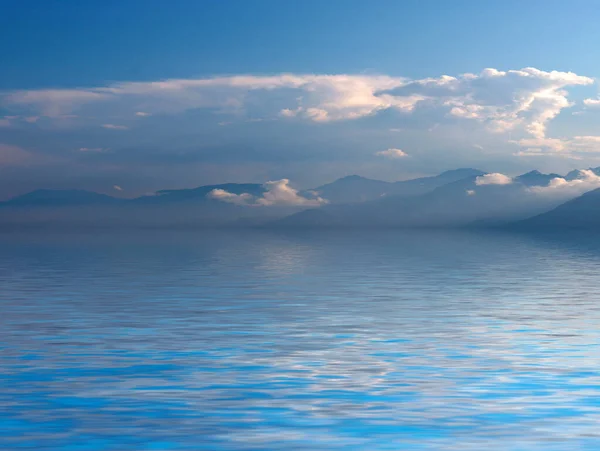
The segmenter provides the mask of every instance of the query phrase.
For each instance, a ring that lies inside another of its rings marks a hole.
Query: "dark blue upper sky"
[[[0,172],[4,171],[0,198],[43,184],[62,187],[76,184],[100,190],[117,182],[131,186],[131,194],[162,187],[157,185],[186,186],[229,179],[258,180],[287,177],[307,186],[353,172],[393,179],[467,165],[512,172],[538,167],[559,170],[595,164],[595,128],[598,118],[596,77],[600,76],[600,63],[595,56],[600,39],[600,4],[594,1],[363,1],[351,0],[257,1],[60,0],[0,0]],[[296,76],[353,76],[361,79],[265,80],[281,74]],[[207,85],[157,87],[156,82],[165,80],[215,80]],[[387,149],[402,149],[407,158],[383,154],[374,155]],[[444,82],[443,75],[458,77],[451,83]],[[532,67],[538,72],[517,72]],[[127,86],[123,82],[146,82]]]
[[[418,78],[448,73],[476,72],[486,67],[505,69],[531,66],[546,70],[574,71],[597,77],[600,64],[594,56],[600,41],[600,5],[594,1],[466,1],[320,0],[289,1],[273,0],[199,0],[126,0],[90,1],[2,0],[0,53],[3,69],[0,73],[0,87],[4,89],[96,85],[112,81],[196,77],[220,74],[293,72],[300,73],[354,73],[367,71]]]

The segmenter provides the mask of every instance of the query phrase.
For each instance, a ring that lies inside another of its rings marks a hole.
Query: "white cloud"
[[[476,194],[476,191],[474,190],[466,190],[466,194],[469,196],[472,196]]]
[[[516,153],[517,156],[548,156],[546,155],[561,156],[576,159],[581,159],[579,154],[586,153],[596,153],[600,152],[600,136],[587,135],[577,136],[569,138],[529,138],[513,141],[512,142],[520,146],[522,150]]]
[[[301,206],[314,207],[326,204],[328,201],[316,195],[312,198],[306,198],[298,194],[298,191],[291,187],[287,178],[275,181],[270,181],[264,184],[266,190],[261,197],[254,196],[248,193],[236,194],[220,189],[215,189],[208,193],[207,197],[213,199],[238,205],[255,206]]]
[[[410,80],[400,77],[356,75],[344,75],[282,74],[270,76],[245,75],[198,79],[175,79],[152,82],[123,82],[101,87],[85,89],[22,90],[3,94],[1,103],[7,106],[31,108],[43,115],[52,116],[70,113],[86,105],[102,102],[120,108],[130,107],[135,115],[144,116],[156,113],[175,113],[198,108],[219,108],[231,111],[243,110],[250,92],[266,94],[274,91],[292,90],[288,105],[279,111],[280,115],[288,117],[296,116],[319,122],[354,119],[370,115],[382,110],[393,109],[409,113],[420,103],[426,108],[446,110],[449,116],[483,122],[490,130],[503,131],[522,126],[531,134],[539,137],[544,135],[547,122],[568,106],[566,87],[593,83],[593,79],[568,72],[546,72],[531,67],[518,70],[501,71],[487,68],[478,74],[464,74],[454,77],[444,75],[437,78]]]
[[[570,105],[568,88],[575,86],[592,84],[594,79],[570,72],[548,71],[528,67],[523,69],[502,71],[490,68],[475,73],[410,80],[406,78],[381,75],[359,75],[279,74],[267,76],[245,75],[192,79],[176,79],[148,82],[119,82],[104,86],[81,89],[22,90],[0,93],[0,106],[24,117],[48,116],[54,119],[77,116],[72,123],[85,125],[92,121],[106,128],[125,130],[126,126],[107,123],[116,114],[129,114],[141,117],[157,114],[180,114],[189,110],[206,109],[218,114],[225,113],[248,119],[248,111],[252,110],[253,117],[326,123],[363,118],[387,110],[410,114],[418,112],[419,122],[427,128],[444,122],[455,127],[469,126],[488,133],[500,134],[497,139],[506,141],[508,132],[521,149],[515,154],[520,155],[565,152],[556,148],[570,143],[570,138],[549,138],[547,131],[548,124]],[[585,99],[586,106],[600,105],[600,99]],[[539,140],[535,146],[518,143],[522,141]],[[555,144],[543,145],[549,140],[556,140]],[[230,117],[220,123],[229,123]]]
[[[589,107],[600,107],[600,99],[598,99],[586,98],[588,99],[584,99],[583,104]]]
[[[375,153],[375,155],[380,156],[382,156],[391,159],[396,159],[403,158],[408,156],[409,155],[400,149],[394,148],[390,148],[388,149],[383,151],[379,151]]]
[[[529,187],[530,191],[540,194],[549,195],[557,195],[567,197],[574,197],[597,188],[600,188],[600,176],[596,175],[592,170],[580,170],[577,178],[570,180],[559,177],[552,179],[547,186],[539,186]]]
[[[282,179],[277,181],[270,181],[265,184],[266,191],[263,195],[263,197],[257,200],[257,205],[270,206],[320,206],[326,204],[326,200],[320,197],[317,197],[310,199],[300,196],[297,191],[289,185],[289,179]]]
[[[231,193],[225,190],[221,189],[214,189],[207,194],[208,198],[238,205],[251,205],[252,201],[254,200],[254,196],[248,193],[237,194]]]
[[[490,173],[482,176],[478,176],[475,181],[476,185],[506,185],[512,183],[512,178],[503,174],[499,173]]]
[[[119,130],[127,130],[128,128],[127,126],[111,124],[103,124],[100,126],[106,129]]]
[[[113,185],[113,189],[117,191],[123,191],[122,187],[121,187],[118,185]]]
[[[55,117],[68,114],[79,107],[86,104],[109,100],[113,97],[106,93],[102,92],[101,88],[95,88],[91,89],[57,89],[35,90],[24,90],[8,93],[3,96],[3,104],[29,106],[44,116]]]

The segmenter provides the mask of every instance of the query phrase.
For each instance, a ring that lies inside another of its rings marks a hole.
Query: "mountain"
[[[337,204],[342,203],[363,202],[369,200],[375,199],[387,194],[392,189],[393,183],[377,180],[367,178],[356,175],[352,175],[338,179],[332,182],[301,193],[305,195],[311,192],[317,192],[319,196],[325,198],[331,203]]]
[[[302,202],[296,202],[293,195],[288,206],[257,206],[255,202],[239,204],[236,198],[224,197],[228,202],[207,196],[211,191],[218,189],[239,195],[247,193],[255,199],[263,196],[270,187],[260,184],[242,184],[232,183],[202,186],[190,189],[162,190],[153,195],[130,199],[118,199],[102,194],[80,190],[38,190],[0,203],[0,225],[87,226],[167,227],[175,226],[196,227],[250,226],[271,225],[281,227],[451,227],[496,226],[519,221],[550,211],[564,201],[566,197],[543,195],[530,187],[547,185],[558,174],[543,174],[538,171],[532,171],[514,178],[507,184],[481,184],[495,179],[477,179],[485,173],[476,169],[463,168],[428,177],[391,183],[358,176],[349,176],[300,194],[308,198],[315,198],[316,194],[328,200],[330,204],[318,208],[308,207]]]
[[[558,228],[565,229],[600,229],[600,189],[597,189],[570,200],[548,212],[536,216],[514,224],[513,227],[525,229],[554,229]]]
[[[160,190],[156,192],[154,196],[143,196],[130,201],[137,204],[163,204],[185,202],[193,201],[194,202],[217,202],[206,197],[210,192],[216,189],[220,189],[233,194],[239,194],[248,193],[254,196],[261,196],[266,191],[262,184],[250,184],[226,183],[228,184],[210,185],[202,186],[190,189],[182,189]]]
[[[561,201],[547,196],[539,196],[529,190],[526,184],[517,180],[513,183],[505,185],[477,185],[477,174],[445,184],[423,194],[411,196],[389,196],[360,204],[336,205],[325,206],[317,210],[308,210],[300,212],[276,222],[274,226],[291,227],[459,227],[478,225],[489,226],[522,219],[548,210],[556,206]]]
[[[39,189],[17,197],[4,202],[0,202],[0,207],[59,207],[70,206],[93,205],[114,205],[123,201],[106,195],[84,190],[61,190]]]
[[[533,170],[517,177],[513,180],[529,187],[534,186],[547,186],[551,180],[558,177],[562,177],[561,175],[553,173],[548,174],[544,174],[537,170]]]
[[[564,178],[569,181],[576,179],[581,177],[581,170],[577,169],[569,172]],[[595,175],[600,175],[600,167],[593,168],[589,167],[591,168],[586,169],[592,171]]]
[[[371,201],[387,196],[396,196],[405,197],[414,196],[426,193],[446,184],[469,177],[484,175],[482,171],[468,167],[444,172],[439,175],[395,182],[388,182],[370,179],[356,175],[347,176],[325,185],[303,192],[308,193],[316,192],[332,204],[341,204]]]

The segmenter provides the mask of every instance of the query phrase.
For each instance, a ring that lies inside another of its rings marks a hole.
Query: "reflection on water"
[[[274,233],[276,232],[202,232],[184,233],[5,235],[0,235],[0,448],[47,450],[529,450],[600,450],[600,392],[600,236],[557,237],[455,232],[405,232],[391,231]]]

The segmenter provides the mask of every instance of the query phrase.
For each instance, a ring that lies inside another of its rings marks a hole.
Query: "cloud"
[[[472,196],[476,194],[476,191],[474,190],[466,190],[466,194],[469,196]]]
[[[434,103],[446,106],[450,117],[477,121],[483,124],[492,132],[504,132],[521,128],[525,133],[538,137],[545,137],[547,122],[557,116],[563,108],[571,106],[567,99],[568,94],[565,88],[571,86],[592,84],[594,79],[569,72],[552,71],[548,72],[533,68],[505,71],[489,68],[478,74],[463,74],[457,77],[446,76],[417,80],[393,91],[397,93],[421,95],[429,99],[434,99]]]
[[[596,99],[588,98],[583,100],[583,102],[585,106],[592,107],[600,107],[600,99]]]
[[[113,189],[117,191],[123,191],[122,187],[121,187],[118,185],[113,185]]]
[[[547,195],[556,195],[568,197],[574,197],[595,189],[600,187],[600,176],[596,175],[592,170],[579,170],[577,177],[570,180],[561,177],[553,178],[547,186],[538,186],[530,187],[529,190],[535,193]]]
[[[409,155],[400,149],[394,148],[390,148],[388,149],[383,151],[379,151],[375,153],[375,155],[380,156],[382,156],[391,159],[396,159],[403,158],[408,156]]]
[[[499,173],[490,173],[482,176],[478,176],[475,181],[475,184],[479,186],[482,185],[506,185],[512,183],[512,178],[503,174]]]
[[[117,130],[127,130],[128,128],[127,126],[111,124],[103,124],[100,126],[106,129]]]
[[[596,153],[600,152],[600,136],[590,135],[584,135],[568,138],[527,138],[512,142],[520,146],[522,150],[516,153],[517,156],[543,156],[547,155],[560,156],[577,159],[581,157],[577,154],[588,153]]]
[[[57,89],[35,90],[22,90],[4,94],[2,103],[6,105],[16,105],[30,107],[41,115],[51,117],[55,117],[70,113],[79,107],[86,104],[109,100],[112,97],[107,93],[102,92],[101,88],[95,88],[91,89]]]
[[[211,199],[233,204],[238,205],[251,205],[255,197],[248,193],[236,194],[228,192],[222,189],[214,189],[208,193],[207,197]]]
[[[593,84],[593,79],[573,72],[545,71],[530,67],[520,69],[503,71],[489,67],[479,72],[414,79],[399,76],[350,74],[305,74],[283,73],[271,75],[235,75],[231,76],[134,82],[118,82],[101,86],[76,89],[61,89],[17,90],[0,92],[0,109],[20,117],[43,117],[35,127],[46,128],[54,126],[85,127],[92,126],[125,131],[126,125],[113,124],[117,117],[144,117],[159,115],[167,121],[167,116],[204,114],[217,116],[214,122],[224,125],[263,119],[291,123],[317,123],[323,125],[381,115],[381,124],[372,120],[364,123],[372,125],[384,124],[386,129],[409,134],[414,130],[436,130],[436,139],[455,147],[459,140],[464,148],[483,145],[488,153],[510,141],[519,148],[509,147],[508,154],[520,157],[555,155],[578,159],[577,153],[594,151],[589,139],[586,143],[571,136],[555,137],[548,132],[549,125],[563,110],[572,106],[569,90],[573,87]],[[191,126],[192,121],[182,121],[170,126],[178,129]],[[600,99],[585,99],[586,106],[600,105]],[[148,121],[138,121],[135,128],[150,127]],[[10,126],[10,120],[0,119],[0,126]],[[473,142],[464,142],[465,136],[472,137]]]
[[[194,79],[176,79],[148,82],[122,82],[100,87],[82,89],[24,90],[4,93],[0,100],[3,106],[30,109],[41,115],[54,116],[72,113],[86,106],[103,103],[103,109],[130,109],[136,116],[145,116],[157,113],[175,114],[194,109],[205,108],[242,114],[248,106],[262,103],[266,105],[270,97],[288,103],[274,112],[265,111],[266,115],[288,118],[301,118],[315,122],[326,122],[357,119],[385,110],[395,110],[409,114],[417,108],[442,112],[449,117],[480,122],[492,131],[501,132],[521,127],[528,133],[537,137],[545,136],[546,124],[570,104],[565,87],[593,84],[591,78],[568,72],[545,72],[531,67],[518,70],[501,71],[487,68],[478,74],[466,73],[455,77],[446,75],[438,77],[413,80],[382,75],[355,75],[283,74],[267,76],[243,75]]]
[[[215,189],[208,193],[208,198],[238,205],[255,206],[298,206],[317,207],[329,202],[317,195],[309,199],[298,194],[298,191],[291,187],[288,179],[281,179],[281,180],[265,182],[264,186],[266,190],[261,197],[254,196],[248,193],[236,194],[220,189]]]
[[[297,191],[289,185],[289,179],[282,179],[277,181],[269,181],[264,185],[267,191],[257,201],[257,205],[270,206],[320,206],[328,203],[325,199],[318,197],[310,199],[300,196]]]

